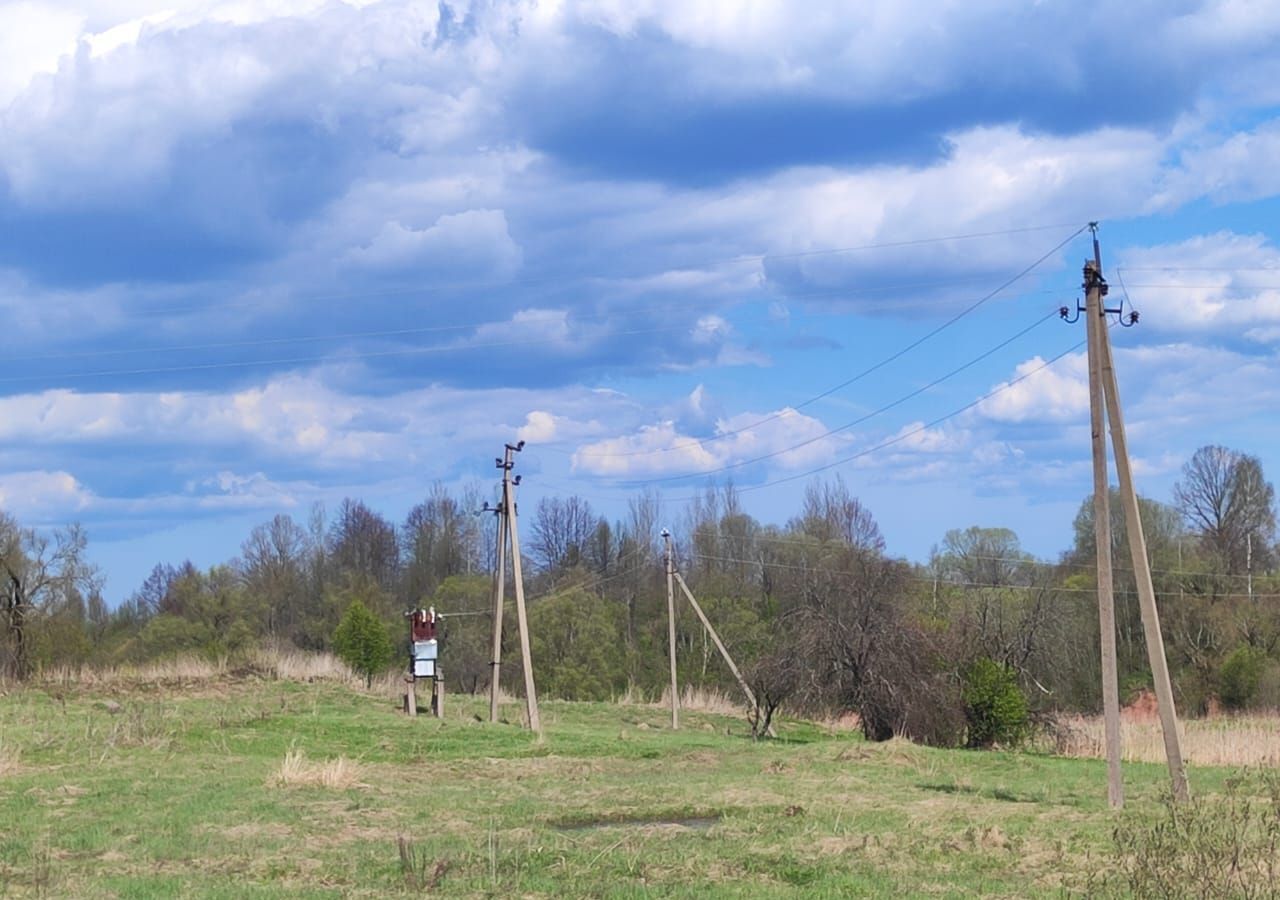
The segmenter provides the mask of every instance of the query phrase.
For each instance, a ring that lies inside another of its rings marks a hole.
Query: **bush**
[[[1219,669],[1218,677],[1219,697],[1224,707],[1233,710],[1243,709],[1255,697],[1266,660],[1266,655],[1254,647],[1243,645],[1233,650],[1224,660]]]
[[[394,655],[394,648],[386,626],[357,598],[351,602],[334,632],[333,645],[335,653],[357,673],[365,677],[367,688],[371,687],[373,675],[386,670]]]
[[[985,748],[996,744],[1016,744],[1026,736],[1029,723],[1029,714],[1027,701],[1011,668],[984,657],[972,664],[965,673],[962,697],[968,729],[968,746]]]
[[[1280,897],[1280,779],[1275,772],[1245,773],[1226,779],[1223,794],[1194,797],[1192,801],[1179,804],[1166,795],[1158,820],[1152,822],[1143,814],[1129,813],[1114,830],[1111,864],[1096,867],[1087,877],[1083,892],[1087,897],[1118,896],[1149,897],[1251,898]]]

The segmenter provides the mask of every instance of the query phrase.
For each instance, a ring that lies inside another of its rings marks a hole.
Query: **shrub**
[[[366,678],[366,688],[371,687],[373,675],[384,671],[393,659],[394,647],[386,627],[358,598],[351,602],[334,632],[333,645],[335,653],[355,671]]]
[[[1241,645],[1227,655],[1220,667],[1218,675],[1219,697],[1223,705],[1228,709],[1237,710],[1244,708],[1256,694],[1266,660],[1265,654],[1253,647],[1246,645]]]
[[[968,747],[989,747],[996,743],[1016,744],[1026,736],[1029,722],[1029,714],[1027,701],[1011,668],[984,657],[973,663],[965,672],[962,696],[968,728]]]
[[[1179,803],[1166,796],[1159,817],[1153,822],[1141,814],[1129,813],[1114,830],[1111,864],[1097,867],[1089,874],[1083,891],[1087,896],[1280,898],[1280,780],[1274,772],[1244,773],[1227,779],[1222,794],[1195,797],[1191,802]]]

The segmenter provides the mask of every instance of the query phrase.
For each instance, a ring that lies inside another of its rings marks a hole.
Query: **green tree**
[[[973,747],[989,747],[995,743],[1016,743],[1024,737],[1029,723],[1028,702],[1018,683],[1016,673],[1010,667],[983,657],[970,666],[964,676],[963,700],[968,727],[968,746]]]
[[[576,589],[538,602],[532,609],[530,620],[531,652],[536,665],[539,690],[548,696],[571,700],[604,700],[626,688],[626,676],[622,608],[584,590]]]
[[[1256,693],[1267,656],[1258,649],[1243,644],[1226,656],[1220,667],[1218,675],[1220,700],[1228,709],[1239,710],[1247,706]]]
[[[356,672],[366,677],[366,688],[371,687],[373,675],[386,669],[394,656],[394,647],[386,627],[358,598],[351,602],[334,632],[333,645],[336,654]]]

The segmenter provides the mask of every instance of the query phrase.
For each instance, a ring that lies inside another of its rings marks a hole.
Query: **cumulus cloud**
[[[25,524],[63,523],[76,517],[94,502],[94,495],[72,475],[65,471],[34,470],[0,474],[0,508],[16,517]]]
[[[1068,422],[1088,415],[1089,403],[1087,356],[1080,353],[1069,355],[1049,367],[1039,355],[1019,364],[1014,370],[1014,379],[997,384],[991,389],[999,392],[982,401],[976,408],[978,414],[991,420],[1010,423],[1033,422]]]
[[[1125,249],[1120,258],[1121,279],[1116,287],[1123,285],[1135,306],[1143,313],[1142,324],[1159,332],[1240,333],[1260,343],[1271,343],[1280,320],[1280,251],[1262,234],[1245,235],[1222,231],[1171,244]]]
[[[792,470],[829,461],[841,447],[847,445],[848,437],[827,434],[829,428],[820,421],[788,407],[771,413],[746,412],[718,419],[712,436],[700,438],[682,434],[673,420],[644,426],[632,434],[597,441],[579,447],[572,457],[574,469],[595,475],[620,477],[696,475],[727,466],[735,466],[763,458],[773,467]]]

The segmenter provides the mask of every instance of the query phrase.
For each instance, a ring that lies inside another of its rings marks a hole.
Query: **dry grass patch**
[[[1190,764],[1203,766],[1280,767],[1280,716],[1228,716],[1181,720],[1179,724],[1183,755]],[[1054,748],[1060,755],[1079,758],[1105,758],[1104,727],[1101,717],[1071,716],[1060,720]],[[1160,722],[1126,717],[1121,724],[1122,755],[1126,761],[1160,763],[1166,759]]]
[[[320,787],[337,790],[343,790],[355,787],[368,787],[359,780],[363,770],[359,764],[342,756],[323,762],[311,762],[306,760],[302,750],[292,749],[286,755],[281,765],[269,780],[272,785],[281,787],[300,786]]]
[[[680,693],[679,706],[681,710],[737,717],[745,714],[745,707],[729,695],[716,689],[696,687],[692,685],[685,685]],[[666,688],[655,705],[670,709],[670,689]]]
[[[20,760],[20,752],[17,748],[0,744],[0,778],[16,774],[23,770]]]

